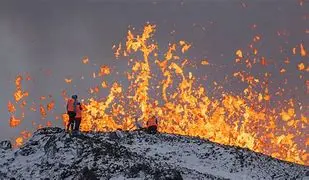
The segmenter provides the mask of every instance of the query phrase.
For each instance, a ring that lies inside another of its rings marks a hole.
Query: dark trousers
[[[70,110],[67,114],[69,115],[69,121],[67,126],[67,130],[70,130],[71,127],[71,130],[73,130],[74,124],[76,113],[71,111]]]
[[[81,120],[81,118],[75,118],[75,126],[74,130],[77,131],[79,131]]]
[[[147,133],[152,134],[156,134],[157,132],[157,126],[149,126],[147,129]]]

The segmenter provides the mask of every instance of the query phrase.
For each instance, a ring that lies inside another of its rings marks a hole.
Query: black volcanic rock
[[[198,179],[302,179],[308,178],[309,167],[278,160],[262,154],[253,152],[249,150],[236,147],[225,146],[205,140],[183,136],[163,134],[150,135],[142,132],[122,132],[120,137],[114,133],[83,133],[75,136],[71,136],[62,129],[58,128],[44,128],[35,132],[31,139],[18,149],[11,150],[11,144],[0,142],[0,180],[13,178],[18,179],[77,179],[84,180],[109,179],[113,180],[120,179],[144,179],[167,180]]]
[[[12,149],[12,145],[10,141],[8,140],[3,140],[5,141],[1,141],[0,144],[0,149],[7,150]]]
[[[81,171],[74,179],[79,180],[98,180],[97,175],[91,170],[90,170],[86,167],[84,167]]]
[[[161,171],[155,172],[154,177],[155,180],[183,180],[183,179],[180,172],[174,169],[166,169]]]

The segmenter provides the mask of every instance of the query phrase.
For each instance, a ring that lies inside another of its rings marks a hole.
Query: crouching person
[[[150,134],[156,134],[157,132],[158,122],[156,116],[152,116],[147,122],[147,127],[146,132]]]

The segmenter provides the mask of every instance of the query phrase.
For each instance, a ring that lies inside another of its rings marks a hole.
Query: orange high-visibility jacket
[[[81,105],[76,105],[76,114],[75,118],[81,118],[81,116],[82,110]]]
[[[153,116],[150,118],[149,119],[147,122],[147,127],[154,126],[158,126],[157,123],[157,118],[154,116]]]
[[[73,99],[69,99],[67,105],[67,111],[71,112],[75,112],[75,107],[74,106],[75,100]]]

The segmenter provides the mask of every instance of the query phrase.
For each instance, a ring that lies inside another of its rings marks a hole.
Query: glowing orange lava
[[[16,118],[13,116],[11,116],[10,121],[10,127],[14,127],[13,128],[18,126],[19,124],[20,126],[21,120]]]
[[[309,138],[305,133],[309,119],[304,114],[296,115],[299,110],[295,99],[290,99],[280,106],[269,106],[276,94],[270,94],[268,81],[272,74],[265,72],[263,77],[256,77],[246,70],[234,72],[231,76],[240,80],[247,85],[241,94],[236,95],[231,92],[225,92],[219,82],[206,82],[215,84],[215,90],[221,92],[220,98],[210,96],[203,84],[199,84],[196,76],[186,68],[190,61],[183,56],[193,45],[182,40],[169,44],[167,51],[161,50],[153,37],[156,30],[156,25],[147,24],[141,34],[136,34],[130,29],[127,35],[127,42],[119,44],[118,48],[114,47],[116,58],[122,57],[128,59],[129,70],[125,73],[130,85],[125,89],[119,82],[114,82],[109,85],[104,81],[92,89],[92,93],[99,92],[99,87],[110,88],[108,96],[102,99],[90,98],[83,103],[83,107],[81,127],[81,131],[113,131],[119,128],[126,130],[132,130],[136,128],[134,124],[137,119],[145,125],[147,119],[154,114],[159,118],[159,132],[201,137],[218,143],[246,148],[288,161],[308,165],[308,153],[304,147],[298,143],[296,139],[302,137],[308,146]],[[251,59],[244,50],[236,50],[235,55],[236,62],[245,62],[248,69],[256,65],[264,68],[269,62],[264,56],[258,56],[260,52],[252,45],[250,49],[255,59]],[[103,64],[98,71],[93,73],[93,78],[112,74],[111,68]],[[46,111],[44,105],[39,105],[42,118],[46,117]],[[62,114],[64,125],[68,123],[68,115]],[[261,41],[261,37],[257,35],[253,38],[254,42]],[[54,108],[53,102],[46,107],[48,111]],[[306,64],[300,64],[297,69],[304,70]],[[23,138],[15,140],[17,145],[23,143]],[[201,65],[209,65],[208,60],[202,60]],[[62,94],[64,99],[68,98],[65,90]],[[282,68],[279,72],[284,73],[288,70]],[[51,127],[51,121],[46,125]],[[161,52],[166,52],[161,56]],[[8,108],[13,112],[13,108]],[[157,78],[159,74],[161,79]]]

